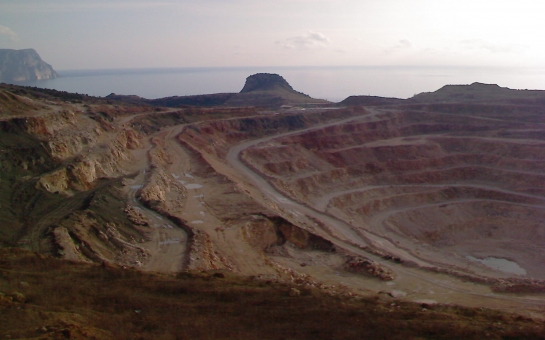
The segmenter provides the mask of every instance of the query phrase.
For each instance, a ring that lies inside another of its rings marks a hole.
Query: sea
[[[20,83],[16,84],[103,97],[112,93],[126,95],[135,95],[149,99],[178,96],[233,92],[239,92],[243,87],[247,77],[256,73],[275,73],[283,76],[294,89],[316,98],[337,102],[353,95],[365,95],[400,98],[405,99],[422,92],[432,92],[446,85],[480,83],[494,84],[514,89],[545,89],[545,69],[523,68],[470,67],[406,66],[329,66],[309,67],[224,67],[112,69],[77,70],[63,70],[57,71],[60,77],[55,79]]]

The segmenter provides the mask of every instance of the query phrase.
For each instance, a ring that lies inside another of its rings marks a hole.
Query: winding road
[[[461,280],[455,277],[431,272],[394,263],[369,253],[363,250],[365,246],[372,245],[395,256],[411,261],[423,267],[433,266],[434,263],[415,256],[409,252],[398,247],[388,240],[368,231],[356,231],[347,223],[325,212],[329,200],[341,193],[336,193],[326,197],[318,203],[317,209],[295,201],[279,192],[263,178],[240,160],[240,155],[245,149],[283,137],[321,129],[325,127],[354,122],[364,118],[373,117],[382,112],[377,109],[367,109],[370,113],[366,115],[342,120],[308,128],[246,141],[232,147],[226,155],[227,162],[261,192],[267,202],[282,215],[300,225],[314,225],[318,234],[328,234],[328,238],[336,245],[355,253],[373,260],[393,269],[397,276],[395,283],[397,289],[410,290],[414,287],[426,287],[430,291],[442,292],[440,297],[438,292],[433,297],[438,298],[438,302],[457,303],[476,306],[484,306],[512,310],[519,310],[521,306],[530,311],[534,311],[532,315],[536,317],[544,317],[535,311],[545,307],[545,297],[539,296],[524,296],[500,295],[492,293],[489,287]],[[507,190],[501,190],[507,194],[514,194],[533,198],[544,199],[539,196],[518,193]],[[345,192],[356,192],[366,189],[355,189]],[[315,223],[313,219],[321,222],[324,228]],[[479,189],[489,189],[485,186],[479,186]]]

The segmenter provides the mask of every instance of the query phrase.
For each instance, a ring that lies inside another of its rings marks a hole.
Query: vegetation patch
[[[218,272],[183,272],[177,275],[156,274],[107,265],[85,264],[66,261],[13,248],[0,249],[0,334],[1,338],[144,339],[359,339],[365,338],[382,339],[545,339],[545,328],[542,322],[519,316],[486,309],[475,309],[452,306],[419,304],[381,298],[366,298],[326,295],[320,291],[273,281],[265,281]]]

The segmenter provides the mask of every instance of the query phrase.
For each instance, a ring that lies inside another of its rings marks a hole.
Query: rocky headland
[[[33,49],[14,50],[12,49],[0,49],[0,82],[22,82],[57,78],[59,76],[50,65],[43,61],[37,52]]]

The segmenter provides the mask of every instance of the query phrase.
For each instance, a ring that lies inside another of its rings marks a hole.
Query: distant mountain
[[[411,102],[420,103],[437,103],[441,102],[445,103],[452,102],[458,103],[467,102],[517,102],[540,103],[545,100],[545,91],[539,90],[517,90],[501,87],[495,84],[485,84],[476,82],[470,85],[447,85],[434,92],[427,92],[418,94],[408,100]]]
[[[244,93],[262,91],[279,91],[295,92],[299,94],[303,93],[296,92],[286,80],[281,76],[277,74],[262,73],[258,73],[247,77],[245,84],[243,88],[239,93]],[[308,98],[310,96],[304,95]]]
[[[350,96],[345,99],[338,104],[344,106],[355,106],[357,105],[366,106],[393,105],[402,104],[406,101],[403,99],[382,97],[376,96],[367,96],[363,95],[361,96]]]
[[[155,99],[148,99],[133,95],[121,95],[113,93],[105,97],[107,99],[121,101],[134,104],[145,104],[154,106],[173,107],[214,107],[223,105],[231,98],[237,94],[235,93],[223,93],[199,95],[181,96],[174,96]]]
[[[49,64],[43,61],[34,49],[15,50],[11,49],[0,49],[0,82],[19,82],[37,80],[50,79],[58,77],[58,75]]]
[[[301,105],[324,104],[330,103],[327,100],[315,99],[303,93],[295,91],[289,83],[284,78],[277,74],[259,73],[247,77],[245,84],[241,92],[227,101],[225,105],[232,106],[241,106],[241,105],[277,107],[284,105]]]
[[[268,108],[277,108],[283,105],[318,105],[329,104],[327,100],[315,99],[303,93],[295,91],[287,81],[278,74],[259,73],[247,77],[244,87],[239,93],[226,93],[210,94],[187,96],[176,96],[150,100],[133,96],[127,96],[112,94],[105,98],[115,100],[120,100],[133,103],[143,103],[158,106],[176,107],[185,106],[210,107],[221,106],[252,106]]]

